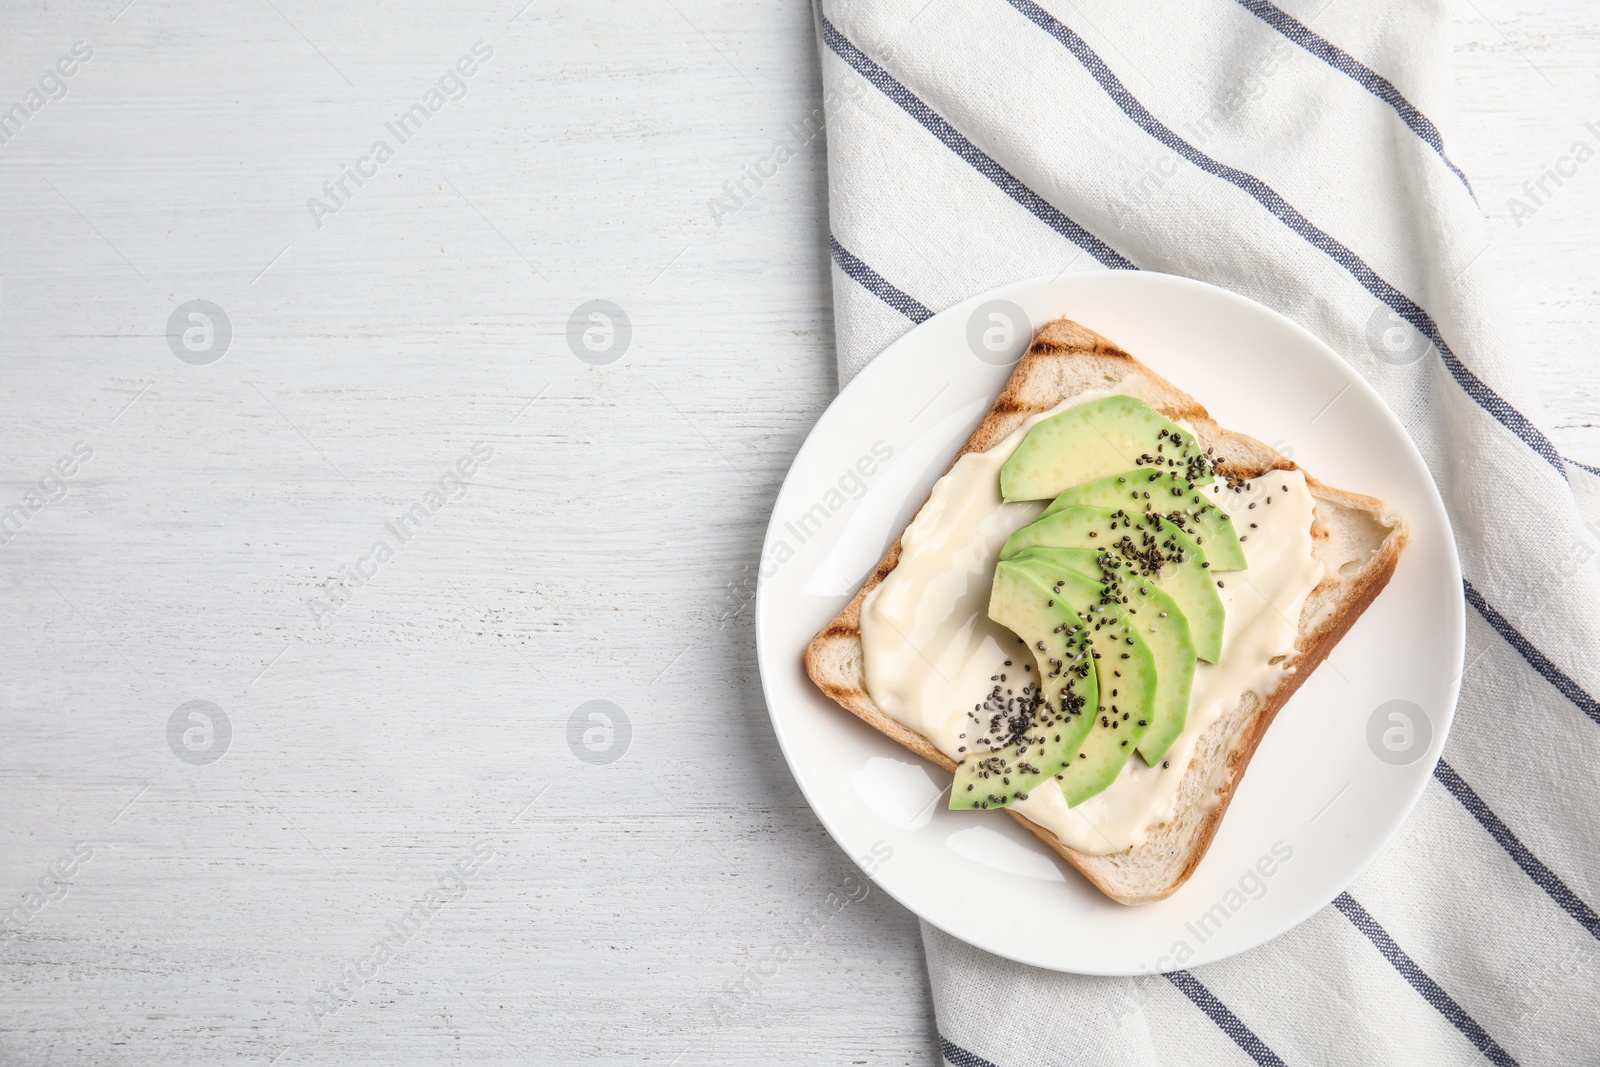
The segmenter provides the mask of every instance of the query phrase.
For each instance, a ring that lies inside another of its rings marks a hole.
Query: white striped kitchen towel
[[[1082,979],[1014,965],[923,927],[943,1059],[956,1067],[1056,1064],[1600,1064],[1600,871],[1594,813],[1600,810],[1600,637],[1595,539],[1600,477],[1561,456],[1544,434],[1518,365],[1529,342],[1501,326],[1479,207],[1436,122],[1448,113],[1449,35],[1442,1],[1302,0],[820,0],[816,18],[831,115],[826,129],[840,382],[930,313],[1000,284],[1063,269],[1148,269],[1190,276],[1243,293],[1295,319],[1332,345],[1385,396],[1427,458],[1452,516],[1466,580],[1469,665],[1452,737],[1416,812],[1384,855],[1323,913],[1268,945],[1216,965],[1135,979]]]

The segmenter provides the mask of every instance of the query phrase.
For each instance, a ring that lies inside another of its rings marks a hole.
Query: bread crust
[[[1255,751],[1277,714],[1389,582],[1409,534],[1405,523],[1379,500],[1326,485],[1306,474],[1316,507],[1312,532],[1315,552],[1359,553],[1344,562],[1324,557],[1325,575],[1303,608],[1293,660],[1279,685],[1263,698],[1250,693],[1204,733],[1179,788],[1179,806],[1172,820],[1152,829],[1144,843],[1106,856],[1084,854],[1064,844],[1051,831],[1009,808],[1008,812],[1112,900],[1131,905],[1163,900],[1184,884],[1206,854]],[[1026,419],[1085,389],[1137,382],[1139,395],[1169,418],[1185,420],[1204,446],[1215,449],[1219,473],[1233,477],[1253,478],[1271,469],[1300,470],[1293,461],[1248,436],[1223,429],[1191,398],[1104,337],[1062,317],[1043,326],[980,424],[956,456],[985,451],[1006,438]],[[863,600],[897,567],[902,552],[898,536],[848,604],[809,642],[803,654],[804,669],[823,693],[878,731],[951,773],[958,765],[922,735],[898,723],[878,708],[865,688],[860,622]]]

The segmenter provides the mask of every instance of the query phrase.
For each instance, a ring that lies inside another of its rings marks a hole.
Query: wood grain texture
[[[771,735],[755,671],[749,590],[768,511],[791,457],[834,390],[822,144],[814,142],[719,227],[705,204],[820,99],[809,12],[804,4],[511,2],[198,5],[159,0],[62,6],[0,2],[0,101],[18,101],[78,40],[93,42],[92,57],[0,152],[0,512],[20,502],[80,440],[94,452],[0,552],[0,889],[5,907],[39,905],[1,949],[0,1063],[280,1063],[932,1063],[932,1019],[915,920],[876,891],[854,901],[853,868],[803,804]],[[1462,113],[1445,134],[1492,219],[1513,303],[1548,343],[1527,355],[1568,455],[1600,463],[1600,375],[1580,374],[1594,330],[1600,170],[1584,172],[1519,229],[1503,202],[1594,116],[1599,13],[1566,3],[1463,7],[1458,20]],[[494,55],[318,229],[305,206],[480,39]],[[477,444],[494,455],[320,625],[308,605]],[[590,367],[567,348],[568,316],[592,298],[626,309],[633,341],[618,362]],[[221,361],[193,367],[169,350],[168,316],[193,298],[224,307],[234,335]],[[206,767],[181,762],[167,744],[168,718],[189,700],[213,701],[232,723],[228,754]],[[621,759],[590,765],[568,747],[568,717],[590,699],[615,702],[633,729]],[[372,946],[426,901],[443,902],[374,969]],[[349,1003],[317,1019],[314,997],[356,967]],[[492,848],[458,890],[446,872]]]

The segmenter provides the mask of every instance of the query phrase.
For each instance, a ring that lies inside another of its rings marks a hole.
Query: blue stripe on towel
[[[941,116],[854,45],[828,19],[821,18],[823,38],[833,51],[950,149],[1024,208],[1100,261],[1104,266],[1115,269],[1134,269],[1134,264],[1040,196],[976,146]]]
[[[1550,896],[1552,900],[1570,915],[1593,936],[1600,940],[1600,917],[1552,871],[1542,863],[1442,757],[1435,768],[1434,775],[1442,784],[1505,850],[1530,879]]]
[[[1063,45],[1128,117],[1153,138],[1204,171],[1226,181],[1245,192],[1306,241],[1340,265],[1369,292],[1431,341],[1451,375],[1468,395],[1554,467],[1566,479],[1565,465],[1553,445],[1535,425],[1495,392],[1453,354],[1434,320],[1416,303],[1381,276],[1350,249],[1311,222],[1258,177],[1223,164],[1188,143],[1151,114],[1079,35],[1031,0],[1006,0],[1011,6]]]
[[[1267,0],[1237,0],[1238,3],[1293,43],[1358,83],[1375,97],[1391,107],[1413,133],[1433,150],[1472,195],[1472,188],[1465,175],[1447,156],[1440,133],[1431,120],[1405,98],[1391,82],[1290,15]]]
[[[1401,949],[1387,932],[1348,892],[1342,892],[1332,903],[1362,933],[1421,996],[1459,1030],[1490,1062],[1503,1067],[1516,1067],[1516,1061],[1430,976]]]
[[[1572,678],[1564,672],[1539,650],[1493,607],[1485,599],[1465,578],[1463,582],[1466,599],[1493,628],[1537,671],[1552,685],[1593,720],[1600,725],[1600,703]]]
[[[977,1055],[951,1042],[942,1035],[938,1035],[942,1057],[953,1067],[998,1067],[993,1062]]]
[[[1284,1061],[1205,986],[1188,971],[1178,970],[1164,975],[1261,1067],[1285,1067]]]
[[[933,314],[929,308],[890,283],[847,249],[830,233],[830,248],[834,259],[844,273],[856,281],[865,289],[908,318],[914,323],[920,324]]]

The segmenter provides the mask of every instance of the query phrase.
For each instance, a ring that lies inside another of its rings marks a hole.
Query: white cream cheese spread
[[[1020,653],[1017,636],[987,617],[992,580],[1001,548],[1010,535],[1039,516],[1045,502],[1005,503],[1000,496],[999,471],[1035,423],[1057,412],[1116,393],[1139,397],[1142,381],[1131,375],[1112,390],[1087,390],[1032,418],[987,452],[965,454],[934,486],[931,496],[903,534],[900,563],[864,601],[860,624],[867,690],[879,708],[956,760],[970,711],[983,702],[1005,660]],[[1204,488],[1234,521],[1249,568],[1217,575],[1226,616],[1222,654],[1217,664],[1197,664],[1185,729],[1157,767],[1134,755],[1109,787],[1070,809],[1059,788],[1038,788],[1011,806],[1074,849],[1101,856],[1141,844],[1151,829],[1174,817],[1180,781],[1205,730],[1248,693],[1269,694],[1289,669],[1304,601],[1321,579],[1324,568],[1313,552],[1311,532],[1314,502],[1300,471],[1275,471],[1233,489],[1218,481]]]

